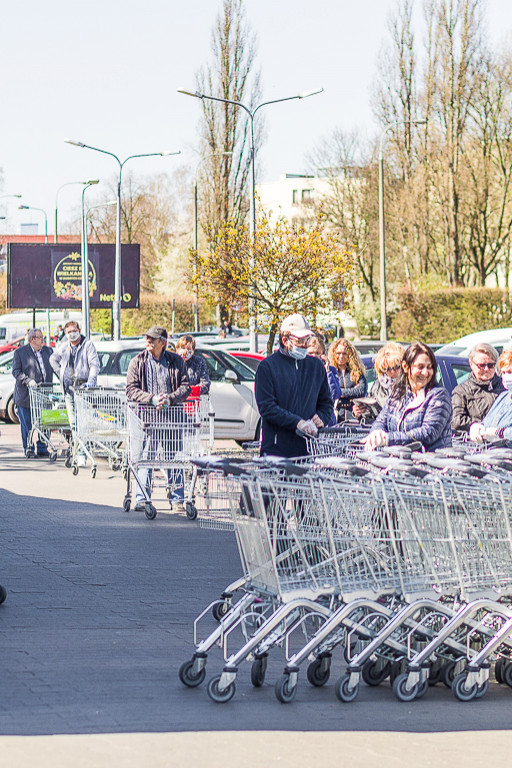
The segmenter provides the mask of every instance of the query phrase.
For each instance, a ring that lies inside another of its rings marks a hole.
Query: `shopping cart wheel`
[[[455,676],[456,661],[448,661],[444,666],[442,672],[442,680],[444,685],[448,688],[452,687]]]
[[[512,687],[512,662],[504,659],[502,667],[502,680],[507,686]]]
[[[96,476],[97,471],[97,467],[96,466],[92,466],[91,469],[91,477],[93,480]]]
[[[190,660],[181,664],[179,671],[179,678],[183,685],[187,687],[192,688],[199,686],[203,682],[206,675],[206,669],[204,666],[197,674],[193,674],[194,660]]]
[[[489,686],[489,680],[487,679],[482,685],[478,686],[478,688],[477,692],[475,696],[477,699],[482,697],[487,693]]]
[[[390,675],[391,663],[377,660],[375,661],[367,661],[363,666],[361,672],[362,677],[365,683],[370,686],[378,686]]]
[[[315,659],[308,665],[307,672],[307,678],[311,686],[320,687],[326,684],[330,676],[331,666],[331,656],[329,655]]]
[[[57,460],[57,453],[56,451],[49,453],[49,460],[52,464],[53,463]]]
[[[469,701],[476,697],[478,693],[478,684],[475,684],[468,689],[466,689],[465,685],[467,677],[467,672],[463,672],[456,676],[452,685],[452,690],[456,698],[460,701]]]
[[[67,456],[65,462],[65,466],[68,470],[70,468],[72,464],[72,460],[70,456]]]
[[[212,610],[212,615],[215,620],[219,622],[222,620],[225,615],[229,612],[231,605],[225,601],[218,601],[213,605]]]
[[[78,475],[79,469],[77,464],[73,464],[72,467],[72,473],[74,476]]]
[[[504,657],[500,657],[495,663],[494,672],[496,681],[500,684],[504,684],[503,673],[507,661]]]
[[[187,501],[185,506],[187,518],[191,520],[195,520],[197,518],[198,512],[196,506],[191,502]]]
[[[131,497],[129,496],[125,496],[123,503],[123,511],[127,513],[130,512],[131,506]]]
[[[414,685],[409,689],[406,686],[408,680],[409,674],[406,672],[397,676],[393,684],[393,690],[397,699],[402,702],[409,702],[416,698],[419,686],[418,684]]]
[[[288,674],[284,674],[276,681],[275,688],[275,694],[277,699],[282,703],[289,703],[293,701],[296,695],[297,685],[290,685],[290,677]]]
[[[339,679],[335,685],[335,693],[338,700],[344,703],[350,703],[357,697],[359,690],[359,685],[357,685],[352,688],[349,687],[350,678],[350,674],[347,673]]]
[[[34,454],[32,450],[33,449],[27,448],[25,451],[25,457],[28,458],[33,458]]]
[[[208,684],[207,689],[208,696],[216,703],[226,703],[232,699],[236,690],[235,682],[231,682],[223,691],[220,691],[218,685],[221,677],[220,675],[211,679]]]
[[[5,588],[1,585],[0,586],[0,604],[2,604],[5,600],[7,596],[7,592]]]
[[[264,655],[256,658],[253,662],[251,668],[251,682],[254,687],[261,687],[264,683],[268,660],[268,656]]]
[[[155,518],[156,518],[157,512],[156,508],[154,506],[151,502],[146,502],[145,505],[145,514],[146,518],[151,520]]]

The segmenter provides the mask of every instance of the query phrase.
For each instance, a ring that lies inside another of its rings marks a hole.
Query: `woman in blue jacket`
[[[374,423],[372,429],[365,442],[365,449],[371,450],[384,445],[406,444],[416,441],[421,442],[425,450],[430,451],[451,445],[451,425],[452,409],[450,394],[436,382],[437,362],[433,351],[422,342],[415,342],[406,349],[402,363],[402,372],[386,404]]]

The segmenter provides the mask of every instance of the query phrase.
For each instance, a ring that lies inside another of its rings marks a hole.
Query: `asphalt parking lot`
[[[76,478],[59,461],[26,460],[20,451],[18,427],[1,425],[0,450],[2,556],[0,560],[0,581],[8,591],[7,600],[0,608],[0,638],[2,665],[0,693],[0,734],[6,736],[48,736],[54,734],[151,734],[253,731],[332,733],[334,738],[366,732],[369,739],[384,732],[400,734],[425,735],[453,733],[451,744],[468,743],[467,731],[509,731],[512,690],[492,682],[487,697],[463,705],[443,686],[432,687],[424,699],[405,705],[396,701],[387,683],[375,689],[362,685],[358,700],[346,706],[335,700],[332,684],[345,668],[341,652],[335,656],[331,681],[322,688],[310,687],[303,670],[295,702],[286,706],[277,701],[272,687],[284,664],[282,649],[272,653],[265,683],[259,690],[251,686],[249,664],[240,668],[235,699],[221,706],[210,701],[204,688],[185,689],[176,676],[181,663],[191,656],[193,618],[241,572],[233,533],[203,529],[183,516],[166,510],[150,522],[140,513],[121,511],[125,485],[121,476],[102,465],[95,480],[82,470]],[[222,669],[220,650],[209,659],[207,679]],[[492,742],[500,745],[508,735],[503,733]]]

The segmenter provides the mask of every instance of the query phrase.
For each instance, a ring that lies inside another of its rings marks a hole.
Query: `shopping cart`
[[[126,409],[126,396],[124,390],[97,387],[87,388],[75,388],[74,393],[75,425],[73,432],[74,437],[71,464],[74,475],[78,474],[79,468],[77,458],[78,454],[85,455],[90,462],[92,479],[96,476],[97,468],[96,457],[107,458],[110,468],[117,471],[126,464],[126,444],[128,435]]]
[[[61,391],[59,385],[46,385],[29,389],[32,428],[28,437],[26,454],[28,458],[31,454],[31,448],[34,437],[43,442],[47,446],[51,463],[57,459],[58,447],[51,439],[51,434],[55,433],[61,437],[69,439],[70,433],[70,428],[64,396]],[[66,449],[67,463],[71,452],[68,442]]]
[[[319,429],[317,436],[313,437],[307,434],[303,434],[306,440],[308,454],[312,456],[346,456],[351,457],[357,455],[359,451],[363,450],[363,441],[370,431],[372,427],[358,422],[346,422],[336,426]]]
[[[128,513],[131,505],[132,479],[144,500],[146,518],[153,520],[158,512],[152,501],[152,491],[159,487],[165,489],[168,499],[172,500],[173,496],[177,489],[185,485],[185,473],[190,474],[191,466],[190,460],[201,453],[201,438],[202,424],[199,404],[192,401],[162,409],[129,401],[127,411],[128,440],[127,461],[127,489],[122,508]]]

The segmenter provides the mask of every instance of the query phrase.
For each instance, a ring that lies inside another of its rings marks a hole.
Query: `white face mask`
[[[181,349],[179,353],[183,360],[188,361],[193,355],[194,354],[192,350],[188,349]]]
[[[291,357],[297,360],[304,360],[307,355],[307,348],[303,347],[299,347],[292,345],[288,351]]]
[[[79,339],[80,338],[80,334],[79,331],[71,331],[66,334],[69,340],[71,341],[75,341]]]
[[[502,376],[502,381],[503,385],[508,391],[512,391],[512,373],[503,373]]]

